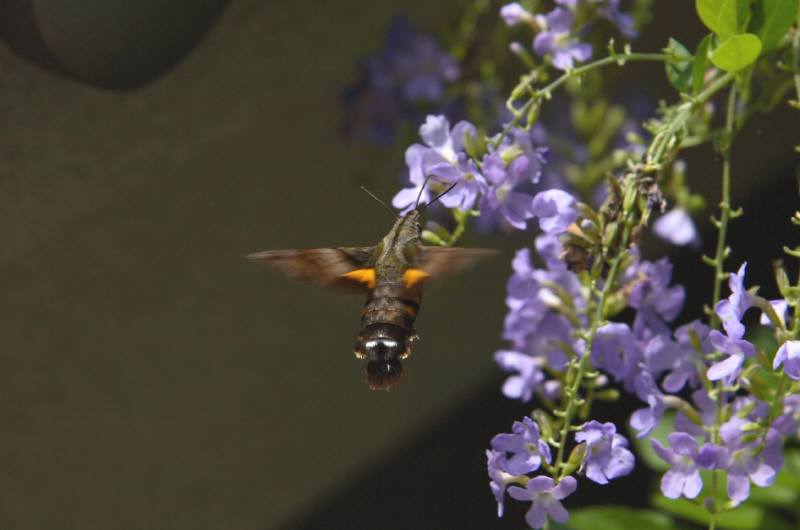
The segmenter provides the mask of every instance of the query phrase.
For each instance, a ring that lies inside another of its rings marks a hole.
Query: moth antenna
[[[383,201],[374,194],[368,190],[365,186],[361,185],[360,189],[369,195],[373,199],[381,205],[387,210],[394,216],[396,216],[396,212],[392,209]]]
[[[421,211],[423,211],[428,207],[437,201],[443,196],[447,194],[450,191],[457,185],[459,184],[459,182],[455,182],[449,187],[430,201],[422,206],[420,210]]]
[[[416,200],[414,210],[418,209],[420,200],[424,190],[427,184],[431,177],[427,176],[424,181],[421,187]]]

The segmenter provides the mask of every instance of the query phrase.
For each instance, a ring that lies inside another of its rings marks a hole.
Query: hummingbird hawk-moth
[[[398,218],[386,236],[376,246],[323,248],[296,250],[272,250],[254,253],[246,257],[251,260],[279,270],[291,278],[326,287],[356,288],[366,293],[366,301],[361,314],[361,327],[355,343],[355,357],[367,361],[365,370],[367,384],[372,390],[388,389],[399,382],[403,370],[402,361],[409,356],[418,337],[414,329],[414,323],[421,304],[423,284],[431,277],[440,277],[456,273],[478,260],[496,252],[488,249],[429,246],[421,244],[420,212],[442,195],[419,208],[418,202],[413,210]]]

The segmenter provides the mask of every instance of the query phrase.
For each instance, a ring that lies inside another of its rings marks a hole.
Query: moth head
[[[403,368],[401,361],[409,355],[409,332],[401,327],[389,324],[381,323],[366,326],[359,335],[355,347],[356,357],[368,360],[365,372],[368,386],[373,389],[388,389],[398,383],[401,377]]]

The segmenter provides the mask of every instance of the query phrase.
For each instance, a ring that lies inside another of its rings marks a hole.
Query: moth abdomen
[[[402,365],[401,360],[408,356],[414,339],[414,332],[409,329],[389,323],[381,322],[367,325],[362,328],[358,336],[355,347],[356,355],[360,358],[368,360],[365,372],[368,385],[373,389],[387,389],[398,383],[402,374]]]

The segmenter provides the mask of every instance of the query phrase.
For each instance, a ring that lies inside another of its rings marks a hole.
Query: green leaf
[[[672,38],[670,38],[669,42],[664,51],[671,57],[665,64],[665,68],[667,76],[671,84],[681,93],[690,93],[693,85],[692,80],[692,56],[683,44]]]
[[[662,529],[666,530],[676,528],[674,522],[666,515],[650,510],[640,510],[627,507],[610,505],[571,510],[568,526],[571,530],[605,530],[612,529],[619,530]]]
[[[749,33],[733,35],[720,44],[714,51],[711,56],[711,60],[714,65],[723,70],[730,72],[737,72],[752,64],[759,56],[761,49],[761,43],[758,37]]]
[[[756,530],[762,528],[761,524],[764,517],[764,510],[760,507],[744,504],[728,512],[716,514],[716,526],[721,529],[736,530]],[[651,504],[655,507],[704,526],[708,526],[709,518],[709,512],[701,505],[685,499],[672,500],[659,495],[652,497]]]
[[[798,493],[796,489],[779,484],[775,484],[765,488],[751,488],[749,500],[754,503],[767,506],[782,507],[791,507],[795,505],[797,501]]]
[[[696,0],[696,10],[702,22],[722,40],[739,33],[746,27],[747,20],[749,13],[749,0]]]
[[[756,0],[753,6],[752,17],[748,27],[748,31],[757,35],[762,43],[762,53],[772,50],[781,40],[793,24],[793,19],[798,10],[800,0]]]
[[[702,89],[704,82],[705,74],[708,68],[708,53],[712,38],[710,34],[701,40],[697,47],[692,65],[692,93],[697,93]]]

